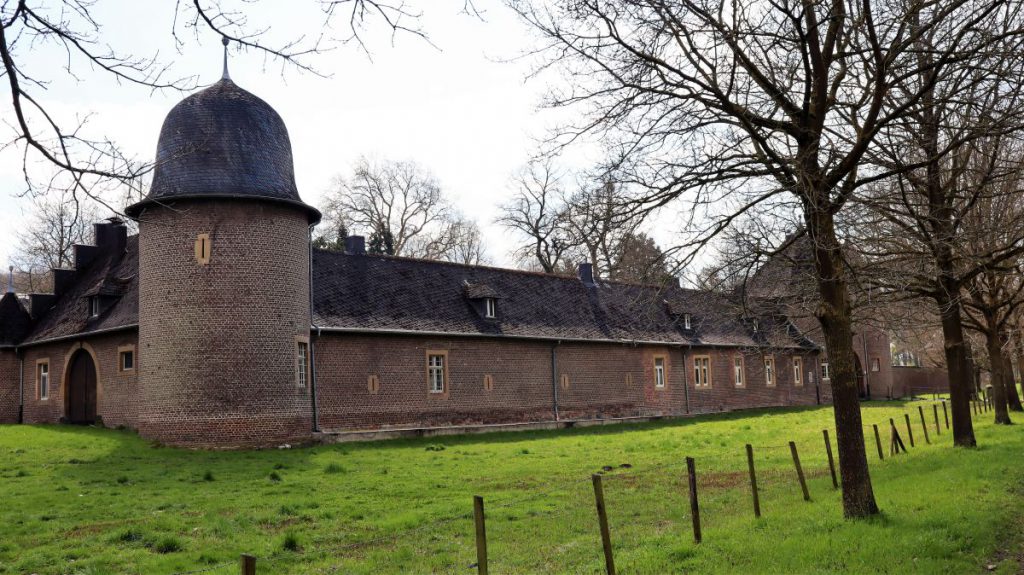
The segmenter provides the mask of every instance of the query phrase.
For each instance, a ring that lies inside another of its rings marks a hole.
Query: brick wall
[[[0,350],[0,423],[16,423],[18,418],[20,382],[20,362],[14,350]]]
[[[948,371],[944,368],[899,366],[892,367],[893,381],[893,398],[907,397],[916,394],[949,393]]]
[[[685,350],[678,348],[595,343],[560,343],[538,341],[379,335],[324,334],[315,340],[319,426],[326,431],[541,421],[553,419],[552,350],[556,353],[555,378],[561,419],[601,418],[631,416],[674,415],[767,406],[812,405],[817,401],[815,382],[807,373],[818,369],[816,353],[803,354],[803,387],[793,386],[792,353],[775,353],[777,380],[775,387],[766,387],[762,351],[707,349]],[[430,394],[426,373],[427,350],[447,352],[448,374],[446,394]],[[708,389],[693,387],[692,356],[704,354],[712,357],[712,386]],[[744,357],[745,388],[736,388],[733,378],[733,359],[738,352]],[[665,359],[666,384],[663,390],[655,387],[654,357]],[[820,389],[822,403],[829,402],[832,395],[825,384]],[[493,388],[488,390],[484,384],[486,374],[492,376]],[[376,376],[379,388],[371,392],[370,376]]]
[[[307,439],[313,430],[310,390],[296,385],[296,338],[309,336],[308,221],[304,211],[282,204],[237,201],[176,202],[171,208],[157,207],[146,212],[140,223],[139,347],[142,408],[139,414],[139,432],[167,444],[216,447],[270,445]],[[203,265],[196,260],[195,243],[199,234],[208,234],[211,245],[210,263]]]
[[[24,419],[25,423],[58,423],[65,414],[65,370],[69,367],[73,355],[80,350],[90,355],[94,360],[97,373],[97,415],[105,426],[112,427],[121,426],[136,428],[139,402],[139,389],[137,373],[139,358],[136,352],[136,370],[122,372],[119,368],[119,348],[123,346],[135,346],[138,337],[134,329],[121,332],[28,347],[23,349],[25,364],[25,398]],[[38,361],[43,359],[48,360],[50,373],[50,388],[48,400],[39,399],[36,369]]]

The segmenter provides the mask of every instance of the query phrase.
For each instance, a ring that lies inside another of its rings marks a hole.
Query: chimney
[[[356,235],[350,235],[345,238],[345,253],[352,255],[365,255],[365,240],[364,236]]]
[[[594,286],[593,268],[592,264],[588,262],[581,262],[578,267],[578,274],[579,278],[586,286]]]
[[[55,295],[49,294],[30,294],[29,310],[30,314],[33,318],[39,318],[48,310],[52,307],[56,299]]]
[[[124,251],[127,241],[127,228],[122,219],[115,217],[111,217],[104,223],[94,223],[95,245],[103,252],[107,252],[118,254]]]

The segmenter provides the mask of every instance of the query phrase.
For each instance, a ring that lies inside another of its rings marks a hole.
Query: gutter
[[[313,294],[313,254],[312,237],[315,224],[309,225],[308,244],[308,294],[311,331],[316,331],[316,341],[311,336],[311,341],[309,347],[311,406],[312,418],[312,426],[313,432],[319,432],[317,384],[317,377],[315,343],[320,338],[321,332],[320,328],[313,324],[314,313]]]
[[[352,328],[342,327],[317,327],[313,325],[313,329],[328,333],[396,335],[443,337],[485,338],[490,339],[515,339],[519,340],[582,343],[608,343],[624,345],[652,345],[676,347],[687,345],[691,348],[695,345],[691,342],[643,340],[572,338],[545,336],[536,336],[453,332],[421,330],[399,329]],[[700,347],[745,349],[753,347],[749,345],[706,343]],[[771,349],[790,350],[800,350],[805,348],[796,345],[787,347],[775,347]]]
[[[557,356],[557,349],[561,342],[557,341],[551,346],[551,379],[552,387],[553,409],[554,418],[555,422],[560,420],[558,404],[559,395],[558,392]]]

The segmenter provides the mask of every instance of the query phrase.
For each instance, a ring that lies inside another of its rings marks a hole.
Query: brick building
[[[96,423],[137,429],[142,436],[167,444],[206,447],[263,446],[306,441],[322,436],[401,430],[468,430],[497,425],[580,422],[692,414],[752,407],[817,404],[831,400],[819,349],[788,317],[775,311],[754,314],[727,294],[595,280],[587,263],[575,277],[365,254],[362,238],[351,237],[344,252],[310,249],[310,233],[321,214],[301,201],[294,180],[290,142],[284,123],[271,106],[225,79],[181,101],[167,116],[159,138],[156,168],[149,196],[125,211],[139,223],[139,233],[131,237],[118,219],[95,225],[95,245],[75,246],[75,269],[54,270],[54,294],[18,295],[10,288],[0,301],[0,423]]]

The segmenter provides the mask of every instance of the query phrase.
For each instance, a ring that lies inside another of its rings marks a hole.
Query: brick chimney
[[[350,235],[345,238],[345,253],[352,255],[365,255],[365,240],[364,236],[356,235]]]
[[[595,284],[593,274],[593,265],[588,262],[581,262],[578,267],[578,277],[586,286],[592,286]]]
[[[126,247],[127,239],[127,228],[122,219],[115,217],[111,217],[106,222],[94,224],[95,244],[102,252],[109,252],[117,254],[123,252]]]

